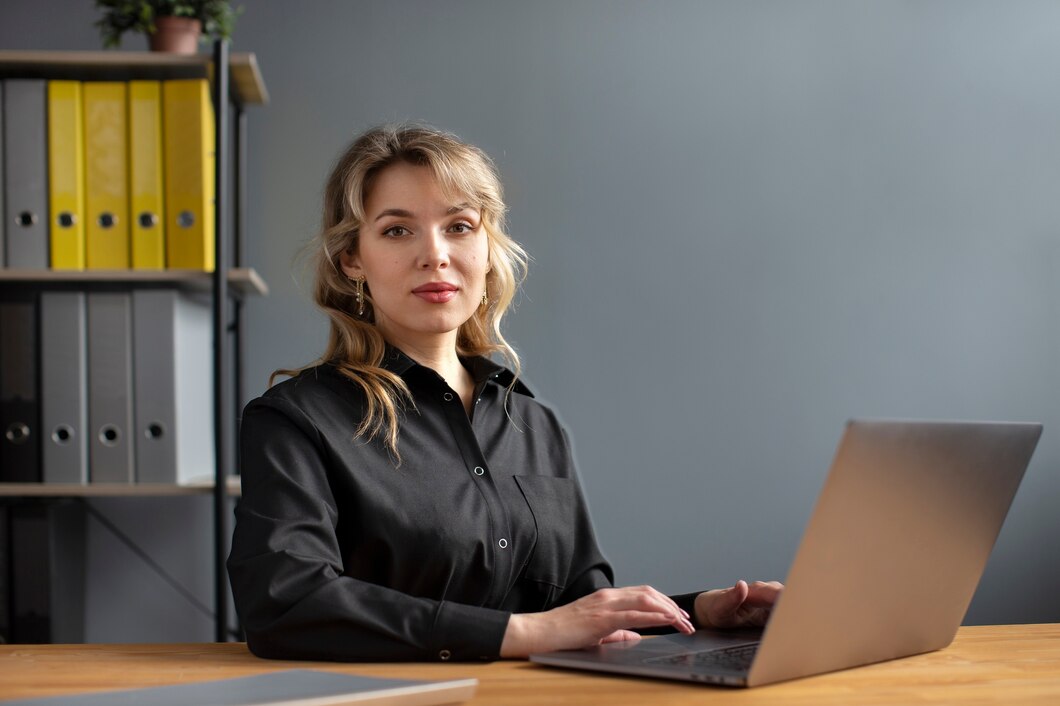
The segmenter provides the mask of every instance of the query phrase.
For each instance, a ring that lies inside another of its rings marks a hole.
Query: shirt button
[[[473,471],[475,475],[480,476],[484,475],[485,470],[481,467],[475,467]]]
[[[508,540],[504,538],[501,538],[498,543],[499,547],[503,549],[507,548],[508,544]]]
[[[439,658],[444,661],[449,660],[451,656],[451,652],[447,649],[443,649],[438,654]]]
[[[451,393],[447,392],[443,394],[443,399],[447,402],[449,402],[453,400],[453,396]]]

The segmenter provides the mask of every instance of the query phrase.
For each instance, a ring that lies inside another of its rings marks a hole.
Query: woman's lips
[[[456,296],[458,289],[455,285],[443,282],[432,282],[415,288],[412,293],[424,300],[431,303],[444,303],[450,301]]]

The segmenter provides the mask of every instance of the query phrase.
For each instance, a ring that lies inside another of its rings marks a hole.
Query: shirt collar
[[[491,381],[505,388],[510,387],[516,392],[532,398],[534,394],[508,369],[484,356],[459,356],[462,362],[471,374],[476,385]],[[399,376],[404,376],[408,371],[421,366],[399,349],[387,343],[381,367]]]

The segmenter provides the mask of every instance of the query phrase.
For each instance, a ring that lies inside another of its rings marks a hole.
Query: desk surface
[[[951,647],[937,652],[845,671],[746,690],[643,679],[603,676],[544,667],[521,661],[504,661],[486,664],[348,664],[266,661],[252,657],[243,643],[162,645],[0,645],[0,698],[6,699],[175,684],[248,675],[289,668],[312,668],[374,676],[422,679],[477,678],[481,682],[476,696],[469,704],[536,706],[542,704],[672,705],[722,703],[806,705],[951,703],[1060,704],[1060,624],[963,627]]]

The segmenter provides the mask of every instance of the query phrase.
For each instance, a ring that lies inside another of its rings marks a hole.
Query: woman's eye
[[[388,228],[383,231],[383,235],[391,237],[399,237],[405,235],[409,233],[408,229],[403,226],[397,225]]]
[[[470,223],[461,222],[452,225],[450,229],[454,232],[460,234],[464,234],[472,232],[474,228]]]

